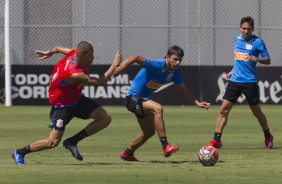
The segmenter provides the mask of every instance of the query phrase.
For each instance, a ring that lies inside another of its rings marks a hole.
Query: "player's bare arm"
[[[225,79],[228,80],[229,80],[233,72],[233,68],[231,71],[227,73]]]
[[[82,73],[77,73],[72,75],[66,79],[64,80],[70,85],[71,85],[75,83],[80,83],[84,85],[89,85],[96,86],[101,85],[99,81],[99,78],[94,77],[90,77],[87,75],[81,72]]]
[[[70,84],[76,83],[80,83],[84,85],[95,85],[93,86],[102,85],[106,85],[107,82],[110,78],[111,77],[114,70],[119,64],[121,60],[121,55],[119,51],[117,51],[115,55],[115,57],[109,69],[99,78],[94,77],[90,77],[87,75],[83,73],[77,73],[72,75],[68,78],[66,80],[67,83]]]
[[[130,56],[123,61],[119,67],[115,68],[113,75],[114,76],[116,76],[120,74],[126,67],[135,63],[140,64],[138,65],[143,66],[145,61],[145,58],[141,56],[137,55],[132,55]]]
[[[206,102],[199,102],[194,96],[191,91],[192,90],[190,90],[186,87],[184,83],[180,84],[177,85],[177,86],[182,95],[192,103],[196,105],[200,108],[204,108],[208,109],[210,107],[210,103]]]
[[[61,53],[65,55],[71,51],[73,49],[61,46],[57,46],[48,51],[35,50],[34,53],[35,55],[36,53],[37,57],[39,57],[40,60],[46,59],[50,57],[54,54],[59,53]]]
[[[249,58],[251,61],[258,62],[265,65],[269,65],[271,62],[271,61],[270,57],[258,58],[260,57],[250,56]]]
[[[120,51],[117,51],[115,55],[115,57],[109,69],[98,79],[95,80],[98,80],[98,84],[101,85],[106,85],[107,81],[110,79],[113,74],[115,69],[120,65],[121,59],[122,57]]]

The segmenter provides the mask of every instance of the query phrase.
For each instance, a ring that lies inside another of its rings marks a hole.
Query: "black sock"
[[[27,145],[27,146],[20,149],[18,149],[16,150],[18,154],[20,154],[24,156],[29,153],[33,151],[30,150],[30,145]]]
[[[219,141],[217,142],[221,141],[221,139],[222,133],[216,132],[214,132],[214,140]]]
[[[85,131],[84,129],[82,130],[73,136],[68,139],[73,143],[76,144],[83,139],[89,136]]]
[[[267,137],[271,136],[270,130],[268,129],[264,131],[264,136]]]
[[[164,137],[160,137],[160,141],[162,145],[163,149],[164,150],[168,144],[167,138],[165,135]]]
[[[132,156],[134,152],[135,151],[132,151],[127,148],[125,151],[126,155],[128,156]]]

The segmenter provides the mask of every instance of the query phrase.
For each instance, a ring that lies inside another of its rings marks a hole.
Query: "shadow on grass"
[[[190,163],[197,162],[195,161],[189,161],[185,160],[181,161],[163,161],[157,160],[148,161],[151,163],[155,163],[159,164],[157,163],[164,164],[179,164]]]
[[[155,164],[165,164],[169,165],[174,164],[174,165],[183,164],[199,164],[199,161],[197,160],[186,160],[170,161],[152,160],[150,161],[146,161],[130,162],[126,161],[116,162],[85,162],[69,163],[61,164],[63,163],[53,164],[55,163],[51,164],[45,163],[43,164],[46,165],[57,165],[76,166],[104,166],[102,165],[109,166],[126,166],[138,164],[144,165]],[[41,162],[37,162],[34,164],[27,164],[30,165],[42,165],[43,163]],[[218,160],[218,162],[224,163],[226,161],[222,160]]]
[[[118,163],[116,162],[111,162],[113,163],[107,162],[93,162],[83,163],[63,164],[66,165],[123,165],[140,164],[148,163],[152,164],[150,163],[159,164],[178,164],[193,163],[197,163],[199,162],[195,160],[193,161],[189,161],[185,160],[181,161],[161,161],[154,160],[150,161],[146,161],[130,162],[126,162],[126,161]]]
[[[111,162],[91,162],[85,163],[85,162],[83,163],[78,163],[74,164],[76,163],[68,164],[63,164],[66,165],[74,165],[72,166],[77,165],[128,165],[136,163],[136,164],[138,163],[142,163],[140,162],[125,162],[119,163],[115,162],[109,163]]]
[[[229,147],[224,149],[248,149],[252,150],[250,149],[257,150],[264,150],[269,151],[274,150],[281,149],[281,147],[275,147],[271,149],[267,149],[260,147]],[[220,148],[219,151],[221,150]]]

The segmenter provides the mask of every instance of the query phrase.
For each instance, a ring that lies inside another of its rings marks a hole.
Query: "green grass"
[[[164,117],[166,125],[168,139],[172,143],[180,145],[180,150],[170,158],[164,158],[157,135],[152,138],[136,152],[136,156],[141,162],[135,163],[125,162],[119,159],[119,153],[124,150],[134,137],[140,130],[133,114],[129,113],[124,107],[104,107],[111,115],[113,119],[112,124],[104,130],[80,142],[79,147],[80,151],[84,157],[84,161],[77,161],[71,155],[61,144],[55,149],[28,154],[25,159],[27,165],[21,166],[15,165],[11,157],[11,153],[15,148],[24,146],[39,139],[47,137],[49,133],[49,122],[48,118],[50,107],[36,106],[26,106],[0,107],[0,129],[1,133],[0,144],[0,183],[53,184],[62,183],[69,184],[73,183],[124,184],[137,184],[152,183],[156,184],[175,183],[195,184],[199,183],[234,184],[246,183],[250,184],[265,183],[272,184],[282,183],[282,167],[281,160],[282,156],[281,113],[281,106],[269,105],[263,105],[262,108],[268,119],[271,130],[274,136],[274,150],[266,151],[263,143],[264,139],[262,131],[258,123],[251,113],[249,107],[242,105],[238,105],[233,108],[223,135],[223,148],[219,150],[219,161],[214,167],[204,167],[197,160],[197,151],[206,144],[212,139],[219,106],[212,106],[208,111],[194,107],[164,106]],[[74,119],[66,128],[64,138],[72,135],[82,129],[89,121]]]

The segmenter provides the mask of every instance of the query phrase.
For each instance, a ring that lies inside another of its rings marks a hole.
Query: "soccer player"
[[[124,60],[120,66],[115,69],[114,75],[120,74],[126,67],[135,63],[136,63],[143,67],[135,77],[127,94],[125,99],[125,103],[128,110],[134,113],[140,126],[141,131],[133,140],[127,149],[120,154],[121,159],[128,161],[139,161],[134,155],[134,152],[146,142],[151,137],[157,132],[163,149],[163,153],[165,157],[171,156],[175,152],[179,150],[179,146],[170,144],[167,139],[165,126],[163,118],[163,109],[162,105],[150,99],[152,93],[166,83],[172,81],[176,84],[178,88],[184,97],[199,107],[208,109],[210,107],[210,103],[204,102],[200,102],[196,99],[188,88],[186,88],[178,68],[184,56],[184,52],[180,47],[175,45],[168,49],[166,57],[162,59],[148,59],[138,55],[133,55]]]
[[[14,150],[12,157],[17,165],[25,164],[24,158],[26,154],[47,149],[51,149],[58,146],[63,136],[66,125],[70,122],[73,117],[76,117],[82,119],[88,119],[90,118],[95,119],[83,129],[75,135],[63,141],[63,146],[70,151],[77,160],[83,160],[83,158],[79,152],[77,146],[78,142],[87,137],[100,131],[108,126],[111,122],[111,118],[103,108],[97,103],[82,94],[83,85],[105,85],[112,75],[115,68],[121,61],[121,56],[119,50],[115,55],[115,57],[110,67],[103,75],[98,78],[90,78],[87,74],[89,65],[93,62],[94,56],[94,51],[93,46],[88,42],[82,41],[73,49],[60,46],[55,47],[49,51],[43,51],[35,50],[35,54],[41,59],[46,59],[57,53],[61,53],[65,55],[63,59],[58,62],[55,66],[52,73],[49,89],[49,101],[52,106],[50,113],[51,125],[50,124],[51,130],[49,137],[39,140],[24,147],[23,148]]]
[[[236,102],[239,96],[243,93],[246,97],[250,108],[253,114],[257,119],[264,133],[265,141],[265,148],[270,150],[273,146],[273,137],[270,132],[266,117],[261,110],[259,103],[259,90],[257,82],[256,69],[257,62],[265,65],[269,65],[271,61],[268,52],[264,43],[262,39],[252,34],[254,30],[254,19],[249,16],[241,18],[240,29],[241,33],[235,36],[234,53],[234,65],[232,70],[226,75],[226,80],[229,80],[226,89],[223,99],[219,114],[216,122],[216,126],[213,140],[208,144],[218,148],[222,147],[221,137],[224,128],[227,123],[229,113]]]

